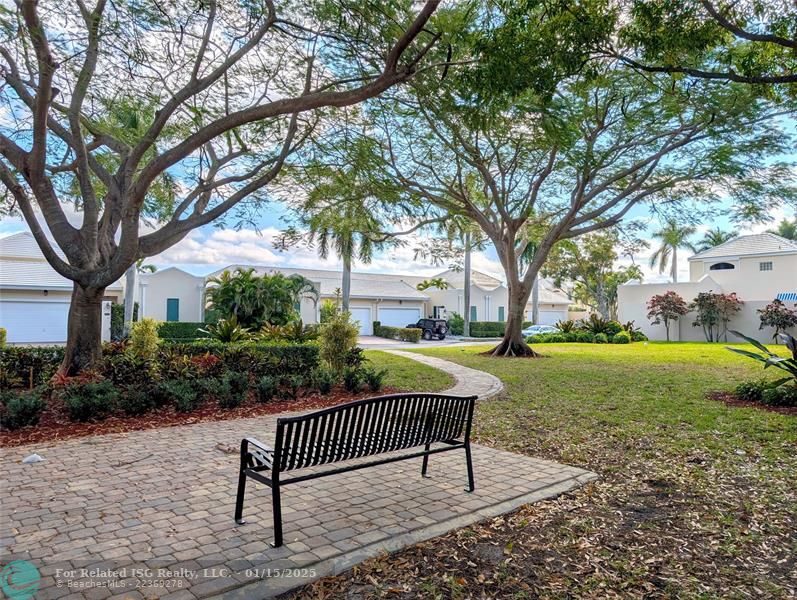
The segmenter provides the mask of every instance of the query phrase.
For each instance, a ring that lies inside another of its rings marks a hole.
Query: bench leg
[[[279,547],[283,545],[282,519],[281,510],[280,488],[278,480],[274,482],[272,489],[272,503],[274,527],[274,540],[273,547]]]
[[[245,524],[245,520],[242,517],[244,499],[246,482],[247,477],[243,469],[241,469],[239,475],[235,512],[235,522],[240,525]]]
[[[465,446],[467,468],[468,478],[468,487],[465,491],[469,492],[473,492],[475,488],[474,483],[473,467],[472,464],[471,448],[469,442]]]
[[[422,477],[427,477],[427,472],[429,456],[428,454],[425,454],[423,458],[422,469]],[[425,446],[425,452],[428,452],[430,449],[430,445],[428,442]]]

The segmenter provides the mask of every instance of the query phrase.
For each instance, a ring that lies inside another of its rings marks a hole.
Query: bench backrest
[[[281,472],[421,446],[430,443],[451,441],[469,437],[474,405],[476,396],[465,397],[425,393],[409,393],[383,396],[353,402],[295,417],[278,418],[275,449],[274,469]]]

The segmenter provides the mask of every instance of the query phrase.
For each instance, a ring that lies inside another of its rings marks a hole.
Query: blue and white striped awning
[[[797,302],[797,292],[784,292],[778,294],[776,298],[777,300],[786,301],[792,301]]]

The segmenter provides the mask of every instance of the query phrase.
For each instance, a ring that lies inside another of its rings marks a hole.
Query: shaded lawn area
[[[409,391],[417,391],[438,392],[454,386],[454,380],[452,376],[444,372],[424,364],[399,356],[376,350],[366,350],[365,355],[370,362],[370,366],[377,369],[389,369],[384,383],[385,387]]]
[[[507,396],[478,404],[474,433],[479,443],[583,467],[600,473],[601,479],[577,491],[450,534],[383,559],[370,561],[341,577],[324,580],[296,594],[300,597],[360,595],[367,598],[458,598],[755,597],[795,597],[797,585],[797,418],[756,409],[730,407],[704,397],[711,390],[729,390],[740,381],[764,375],[759,364],[724,350],[723,345],[650,343],[625,346],[572,344],[538,346],[544,359],[494,359],[477,355],[487,347],[438,348],[422,351],[500,376],[507,386]]]

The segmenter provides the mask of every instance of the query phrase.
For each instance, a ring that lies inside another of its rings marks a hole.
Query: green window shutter
[[[499,306],[498,309],[498,321],[500,322],[504,322],[505,320],[505,307],[503,306]]]
[[[477,320],[477,307],[473,304],[470,308],[470,321],[472,322],[476,322]]]
[[[167,301],[166,317],[166,321],[175,322],[179,321],[179,298],[168,298]]]

